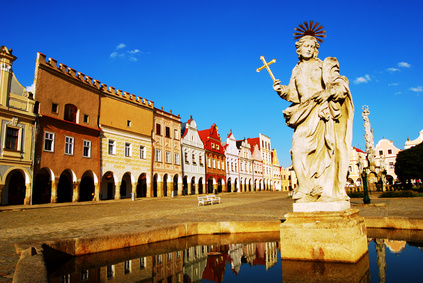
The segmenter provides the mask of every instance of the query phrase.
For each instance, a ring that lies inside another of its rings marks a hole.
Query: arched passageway
[[[84,176],[81,180],[79,191],[79,201],[83,202],[84,201],[92,201],[94,197],[95,189],[94,181],[92,177],[88,176]]]
[[[33,191],[32,202],[34,204],[50,203],[51,201],[51,178],[50,173],[47,169],[43,168],[37,174],[35,178]]]
[[[232,184],[231,178],[229,178],[227,182],[227,192],[231,192],[232,190],[232,186],[231,188]]]
[[[2,205],[23,205],[24,203],[26,189],[25,184],[25,179],[23,173],[19,170],[12,170],[6,178],[6,182],[2,192]]]
[[[203,190],[203,180],[201,177],[199,180],[198,186],[198,190],[199,194],[203,194],[204,193]]]
[[[147,187],[146,174],[144,173],[139,176],[137,184],[137,197],[146,197],[147,195]]]
[[[213,193],[213,183],[214,181],[212,177],[211,176],[208,180],[207,185],[207,193]]]
[[[173,178],[173,192],[174,196],[177,196],[178,194],[178,183],[179,179],[178,174],[175,174]]]
[[[125,173],[122,179],[120,187],[120,195],[121,199],[126,198],[130,198],[131,196],[132,190],[132,186],[131,177],[129,173]]]
[[[69,170],[64,170],[60,176],[58,185],[57,186],[57,202],[59,203],[68,202],[72,202],[73,190],[73,185],[72,176]]]
[[[218,182],[217,192],[220,193],[223,191],[223,179],[219,179]]]
[[[195,177],[192,177],[191,182],[191,195],[194,195],[195,193]]]
[[[100,199],[104,200],[108,200],[116,198],[115,197],[115,184],[114,177],[112,172],[108,171],[103,175],[101,183],[100,198]]]
[[[168,174],[165,174],[163,178],[163,196],[167,196],[168,195],[167,193],[168,181],[167,183],[168,179]]]
[[[153,195],[151,196],[156,197],[157,197],[157,189],[158,183],[157,185],[158,181],[158,176],[156,173],[153,178]]]
[[[187,179],[188,181],[188,176],[184,176],[183,181],[183,193],[181,194],[186,195],[188,194],[188,183]]]

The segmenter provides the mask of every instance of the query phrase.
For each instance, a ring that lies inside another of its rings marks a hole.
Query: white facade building
[[[263,177],[263,163],[262,154],[257,144],[256,143],[253,147],[252,151],[253,167],[253,171],[254,189],[255,191],[264,190]]]
[[[224,146],[226,159],[226,170],[227,192],[240,192],[239,160],[239,151],[236,145],[236,140],[231,130],[231,132],[227,137],[226,143],[221,144]]]
[[[251,150],[251,145],[249,144],[247,138],[236,142],[239,153],[239,164],[241,191],[244,192],[249,191],[253,191],[253,162]]]
[[[405,144],[404,147],[404,149],[408,149],[419,144],[423,142],[423,131],[422,129],[419,133],[419,137],[416,139],[411,141],[408,139]]]
[[[182,123],[181,129],[182,135],[181,134],[182,162],[182,166],[184,187],[187,191],[188,194],[201,194],[206,193],[205,186],[206,182],[205,167],[205,151],[203,143],[199,136],[196,123],[191,117],[186,123]]]
[[[260,150],[262,155],[263,167],[263,176],[264,188],[262,189],[268,190],[272,190],[271,186],[273,179],[273,168],[271,154],[272,154],[271,147],[271,141],[270,137],[268,137],[260,133],[259,135],[260,143]]]
[[[394,142],[387,139],[381,139],[377,144],[375,148],[375,152],[376,158],[375,157],[376,166],[383,167],[386,169],[386,183],[392,184],[397,179],[397,175],[395,174],[395,170],[396,156],[401,150],[396,147],[393,143]]]

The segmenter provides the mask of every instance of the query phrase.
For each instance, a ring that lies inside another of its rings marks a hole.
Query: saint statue
[[[310,23],[305,22],[295,29],[294,38],[297,40],[295,44],[299,60],[293,70],[288,86],[281,85],[279,80],[274,81],[273,87],[280,97],[292,103],[283,113],[288,126],[294,129],[291,153],[293,167],[297,176],[298,184],[294,192],[293,199],[297,202],[310,202],[319,201],[323,202],[344,201],[349,199],[345,191],[346,180],[350,157],[350,151],[352,140],[352,129],[354,108],[347,78],[339,74],[339,64],[337,58],[329,57],[323,60],[317,58],[319,46],[322,41],[321,37],[325,37],[323,27],[311,21]]]

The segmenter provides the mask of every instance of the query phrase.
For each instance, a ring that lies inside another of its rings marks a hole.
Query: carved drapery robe
[[[352,125],[354,109],[347,78],[339,74],[339,65],[336,58],[328,57],[322,62],[319,58],[307,66],[301,61],[294,67],[289,85],[284,87],[279,95],[288,101],[293,103],[283,113],[288,126],[294,129],[291,153],[294,168],[298,181],[298,186],[295,191],[293,198],[300,202],[319,201],[337,201],[349,199],[345,191],[345,186],[349,160],[350,148],[352,140]],[[315,101],[315,96],[330,97],[319,103]]]

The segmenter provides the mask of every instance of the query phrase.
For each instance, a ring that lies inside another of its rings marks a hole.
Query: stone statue
[[[373,131],[371,128],[369,117],[368,117],[370,113],[369,108],[366,104],[361,108],[363,109],[362,116],[362,117],[364,121],[365,134],[366,148],[367,158],[369,163],[369,167],[370,171],[374,172],[376,168],[375,167],[375,154],[373,136]]]
[[[328,57],[323,61],[317,58],[319,46],[322,41],[320,37],[324,37],[323,27],[311,22],[309,27],[305,21],[306,28],[300,24],[301,29],[295,28],[301,33],[293,33],[298,40],[295,44],[299,60],[293,70],[288,86],[281,85],[279,80],[274,80],[273,87],[280,97],[292,103],[283,113],[288,126],[294,129],[291,153],[293,165],[298,181],[298,185],[292,198],[297,202],[312,202],[319,201],[324,202],[341,201],[349,199],[345,191],[346,178],[349,164],[350,149],[352,141],[352,128],[354,108],[347,78],[339,74],[339,64],[336,58]]]

